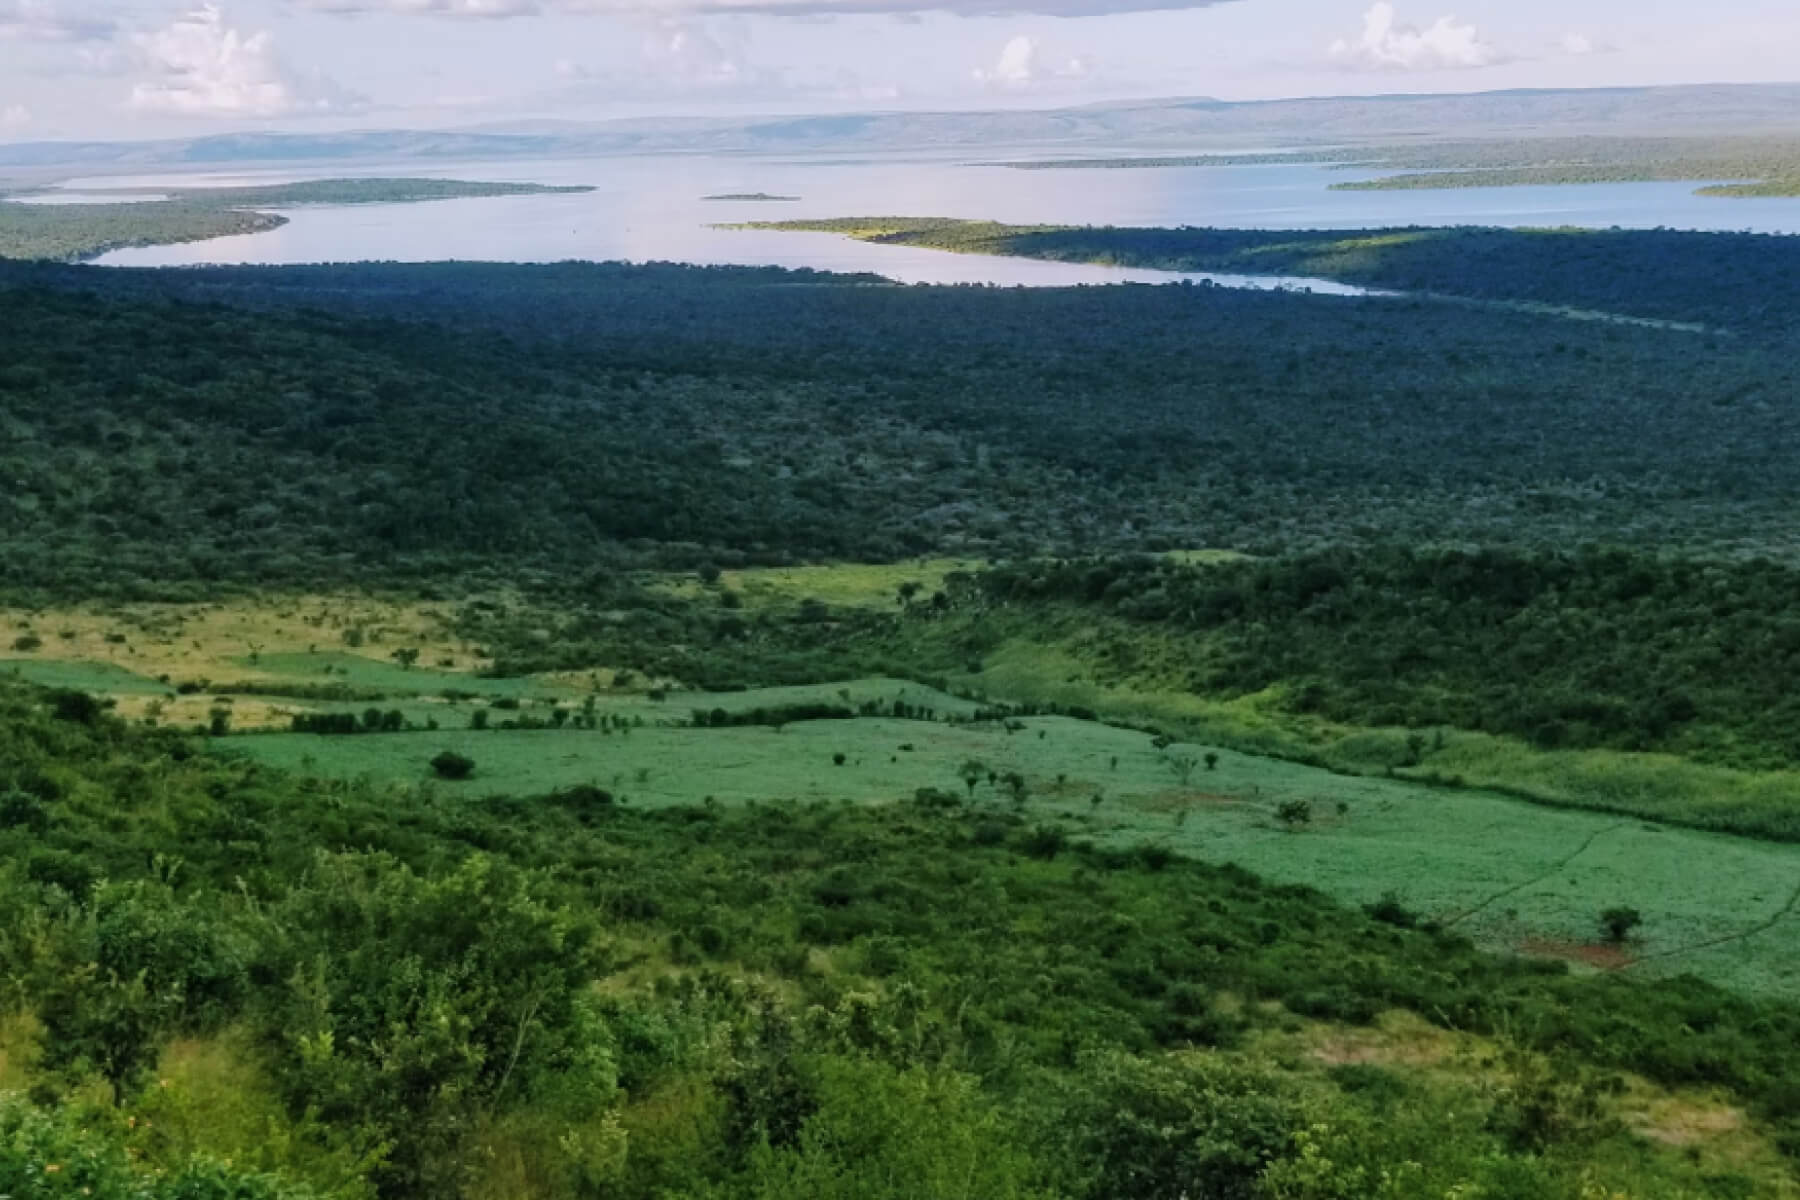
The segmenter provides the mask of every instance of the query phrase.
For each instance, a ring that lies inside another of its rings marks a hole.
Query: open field
[[[1613,814],[1550,809],[1485,789],[1531,782],[1570,807],[1604,807],[1609,788],[1622,807],[1653,808],[1659,788],[1672,805],[1715,794],[1725,803],[1783,803],[1786,773],[1731,772],[1662,756],[1526,750],[1502,738],[1451,731],[1422,767],[1381,774],[1406,731],[1357,730],[1283,716],[1257,696],[1226,704],[1179,692],[1096,686],[1087,659],[1053,642],[1007,641],[985,654],[980,673],[950,673],[956,691],[1004,701],[1092,708],[1108,720],[1167,729],[1190,740],[1164,749],[1136,730],[1054,716],[971,723],[977,703],[905,680],[885,678],[719,693],[669,689],[609,669],[507,679],[479,675],[484,649],[455,634],[446,608],[341,595],[194,606],[124,606],[104,612],[0,613],[0,646],[32,633],[45,644],[0,665],[34,682],[109,695],[123,716],[201,727],[222,707],[235,731],[284,730],[296,712],[398,711],[412,732],[345,736],[262,732],[221,743],[259,761],[309,774],[410,786],[428,780],[430,758],[448,748],[477,761],[472,781],[434,784],[453,793],[534,795],[583,784],[607,789],[634,805],[834,800],[883,804],[932,787],[1010,812],[1009,773],[1024,779],[1026,814],[1054,815],[1095,840],[1128,846],[1149,840],[1208,861],[1234,861],[1276,880],[1305,883],[1357,904],[1393,893],[1410,909],[1500,947],[1588,960],[1647,975],[1692,971],[1738,988],[1765,993],[1800,982],[1800,848],[1698,833]],[[948,560],[888,566],[726,572],[715,586],[740,593],[746,610],[780,610],[827,596],[835,607],[892,606],[900,582],[920,582],[925,594],[962,563]],[[890,714],[894,702],[933,713],[933,721],[873,718],[693,729],[694,714],[821,704]],[[1600,909],[1635,906],[1647,916],[1641,937],[1617,958],[1594,947]],[[1312,821],[1293,833],[1274,814],[1288,800],[1310,804]],[[601,728],[529,728],[564,720],[587,707]],[[1469,787],[1433,787],[1405,775],[1463,776]],[[1317,757],[1351,775],[1250,752]],[[971,792],[958,772],[971,760],[984,765]],[[394,661],[394,649],[419,649],[419,666]],[[701,588],[691,577],[666,578],[673,591]],[[178,695],[176,685],[205,680],[205,690]],[[1208,748],[1221,755],[1215,771],[1202,765]]]
[[[1206,748],[1179,744],[1160,750],[1148,735],[1091,722],[1051,717],[957,725],[875,718],[715,730],[650,724],[619,734],[579,730],[467,730],[344,737],[279,734],[233,738],[226,745],[263,763],[316,775],[410,785],[427,781],[431,757],[448,748],[478,763],[473,780],[431,785],[475,799],[496,792],[527,795],[584,785],[607,789],[632,805],[839,800],[867,805],[903,799],[922,787],[954,792],[999,812],[1016,808],[1005,778],[1016,771],[1025,780],[1024,814],[1066,820],[1079,835],[1122,847],[1153,842],[1206,861],[1237,863],[1276,881],[1310,884],[1342,900],[1368,904],[1392,892],[1406,907],[1494,946],[1606,963],[1645,977],[1691,971],[1747,992],[1774,993],[1800,984],[1800,915],[1791,910],[1800,878],[1800,849],[1585,813],[1550,810],[1487,792],[1336,775],[1314,768],[1225,751],[1210,772],[1198,761]],[[1638,908],[1646,915],[1642,936],[1611,958],[1598,945],[1598,912],[1615,904]],[[788,703],[835,694],[826,688],[742,693],[716,700],[746,705]],[[848,687],[854,699],[930,695],[915,685],[865,680]],[[662,706],[664,719],[677,721],[714,698],[675,697]],[[1276,814],[1290,800],[1310,805],[1311,821],[1291,831]],[[971,791],[958,773],[971,760],[984,767]]]

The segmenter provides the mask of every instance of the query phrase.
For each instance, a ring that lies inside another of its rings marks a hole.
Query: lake
[[[1054,285],[1179,280],[1174,273],[951,254],[918,248],[871,245],[836,236],[719,229],[716,225],[761,220],[889,215],[973,218],[1023,224],[1333,228],[1404,225],[1611,226],[1800,233],[1800,199],[1708,199],[1686,183],[1606,184],[1393,192],[1332,192],[1331,183],[1375,176],[1311,165],[1028,171],[917,158],[807,159],[695,154],[543,161],[359,164],[351,168],[93,178],[70,182],[70,190],[252,185],[344,176],[404,176],[590,185],[593,193],[451,200],[419,204],[282,209],[292,223],[275,231],[188,244],[119,250],[100,260],[107,265],[285,264],[365,260],[428,261],[448,259],[535,262],[577,259],[765,265],[876,273],[904,282]],[[1320,291],[1354,292],[1326,281],[1197,276],[1229,284],[1310,286]],[[704,200],[728,192],[795,196],[796,201]]]

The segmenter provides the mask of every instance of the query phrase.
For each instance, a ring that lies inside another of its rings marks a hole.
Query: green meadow
[[[901,699],[957,712],[952,698],[898,681],[866,680],[838,687],[773,689],[719,695],[679,694],[658,704],[638,698],[604,701],[599,710],[645,723],[622,729],[469,729],[467,720],[446,720],[438,731],[329,737],[301,734],[248,734],[225,745],[262,763],[322,777],[435,788],[479,803],[490,795],[536,795],[579,786],[599,787],[630,806],[836,801],[880,805],[935,788],[978,808],[1064,824],[1073,836],[1122,847],[1151,843],[1208,861],[1237,863],[1275,881],[1313,886],[1341,900],[1366,904],[1390,895],[1423,919],[1437,920],[1494,947],[1550,956],[1648,978],[1691,972],[1750,993],[1778,993],[1800,984],[1800,916],[1791,912],[1800,878],[1800,847],[1710,834],[1595,813],[1549,809],[1480,789],[1433,787],[1397,779],[1346,776],[1281,760],[1217,750],[1216,767],[1205,766],[1206,745],[1164,744],[1141,732],[1059,716],[953,723],[880,717],[706,729],[688,726],[693,709],[742,709],[835,699]],[[1597,916],[1614,905],[1637,908],[1645,924],[1622,950],[1602,944]],[[473,759],[476,771],[466,782],[433,781],[429,760],[445,749]],[[1307,820],[1284,822],[1279,813],[1295,801],[1306,806]],[[495,723],[534,709],[489,710]]]

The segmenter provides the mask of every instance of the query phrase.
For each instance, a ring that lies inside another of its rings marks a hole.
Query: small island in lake
[[[730,193],[710,195],[701,198],[706,201],[744,201],[767,202],[797,202],[801,197],[756,192],[754,193]]]

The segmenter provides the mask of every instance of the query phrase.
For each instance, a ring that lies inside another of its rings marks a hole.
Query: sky
[[[1209,96],[1240,101],[1294,96],[1719,82],[1800,81],[1800,0],[1335,0],[215,0],[0,0],[0,142],[77,138],[133,139],[252,129],[455,127],[646,116],[1059,106],[1161,96]]]

